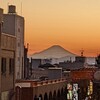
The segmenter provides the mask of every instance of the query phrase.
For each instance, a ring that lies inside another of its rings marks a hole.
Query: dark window
[[[6,58],[2,58],[1,63],[1,70],[2,74],[6,73]]]
[[[18,47],[20,47],[20,43],[18,43]]]
[[[18,28],[18,32],[20,32],[20,28]]]
[[[0,35],[1,33],[1,22],[0,24]]]
[[[9,72],[10,74],[14,72],[14,60],[15,59],[11,58],[9,60]]]

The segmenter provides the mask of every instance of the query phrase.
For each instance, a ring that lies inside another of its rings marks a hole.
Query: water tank
[[[15,14],[16,12],[16,6],[12,5],[9,5],[8,9],[8,13],[11,14]]]

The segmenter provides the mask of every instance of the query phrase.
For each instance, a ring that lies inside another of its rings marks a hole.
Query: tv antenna
[[[22,15],[22,1],[21,3],[21,17]]]

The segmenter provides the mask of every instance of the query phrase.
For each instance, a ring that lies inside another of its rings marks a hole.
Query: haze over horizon
[[[83,56],[90,57],[96,57],[94,56],[88,56],[84,55],[84,50],[80,50],[80,53],[79,54],[73,53],[75,52],[70,51],[67,49],[66,49],[63,47],[59,45],[53,45],[40,51],[36,52],[33,53],[28,55],[29,57],[35,55],[33,56],[37,55],[36,56],[38,55],[38,59],[41,55],[42,53],[42,56],[48,56],[49,55],[50,56],[55,56],[57,55],[55,54],[60,55],[60,52],[62,56],[63,54],[63,57],[70,56],[74,56],[72,55],[77,56],[81,56],[81,52],[83,51]],[[59,58],[61,58],[60,56]],[[58,52],[57,53],[57,51],[58,51]],[[64,54],[65,54],[65,55],[64,56]],[[66,56],[66,54],[67,54],[67,55]],[[46,57],[44,57],[44,58],[45,58]],[[53,57],[51,57],[51,58],[52,58]]]
[[[0,8],[3,8],[5,13],[7,13],[7,3],[16,5],[16,9],[18,14],[23,16],[24,18],[25,16],[25,44],[28,43],[29,43],[29,54],[32,54],[36,52],[39,52],[53,45],[59,45],[72,52],[76,54],[80,54],[80,50],[83,49],[85,50],[84,55],[89,56],[98,56],[96,55],[100,53],[100,45],[99,47],[100,41],[100,26],[99,28],[100,22],[100,1],[98,0],[29,0],[31,1],[25,0],[0,0]],[[22,4],[22,8],[21,6]]]

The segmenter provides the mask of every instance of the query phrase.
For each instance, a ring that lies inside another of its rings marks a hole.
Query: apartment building
[[[15,71],[16,69],[15,74],[15,79],[20,79],[24,78],[24,17],[17,15],[16,11],[16,7],[13,5],[9,5],[8,13],[7,14],[3,14],[4,19],[3,28],[3,32],[7,34],[12,35],[16,37],[16,45],[15,43],[16,47],[15,60]]]
[[[2,24],[3,18],[2,20],[3,14],[3,9],[0,8],[0,96],[1,98],[1,32],[2,26],[1,28]],[[0,100],[1,100],[2,99],[0,99]]]
[[[7,14],[3,14],[3,9],[0,9],[0,100],[12,100],[14,99],[15,91],[14,93],[15,84],[15,80],[18,79],[22,79],[24,75],[24,18],[21,16],[17,15],[16,11],[16,7],[12,5],[9,5],[9,9]]]
[[[3,17],[3,11],[4,10],[0,9],[0,99],[3,100],[12,100],[12,99],[14,96],[14,91],[15,77],[14,78],[15,74],[14,76],[15,68],[15,52],[16,48],[15,43],[16,45],[16,37],[12,35],[7,34],[2,32],[3,24],[3,20],[4,22]]]

